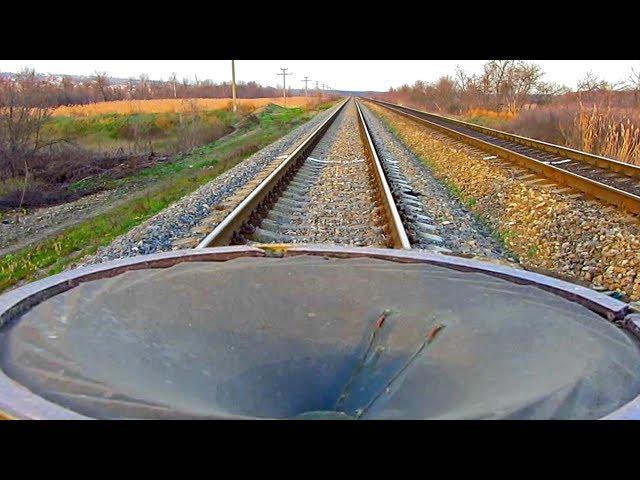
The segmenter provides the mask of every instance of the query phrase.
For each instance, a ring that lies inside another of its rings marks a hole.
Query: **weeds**
[[[595,104],[588,106],[577,103],[568,105],[550,105],[545,107],[522,111],[516,116],[508,116],[496,113],[492,115],[483,110],[481,116],[477,110],[472,110],[463,119],[474,123],[561,145],[633,164],[640,165],[640,110]]]
[[[78,258],[95,253],[99,247],[107,245],[114,239],[235,165],[256,151],[272,142],[312,116],[314,112],[281,108],[266,109],[257,116],[257,122],[240,137],[226,138],[195,149],[192,153],[183,156],[171,163],[156,165],[140,172],[133,178],[117,180],[113,182],[125,182],[145,177],[157,183],[143,194],[105,213],[83,222],[36,245],[5,256],[0,261],[0,291],[24,281],[30,281],[58,273]]]
[[[195,104],[200,110],[216,110],[221,109],[232,110],[232,101],[227,98],[197,98],[188,100],[180,99],[133,100],[109,101],[83,105],[63,106],[56,108],[53,113],[54,116],[75,116],[82,117],[106,114],[177,113],[191,110]],[[237,99],[240,111],[249,112],[271,103],[282,104],[283,98],[265,98]],[[322,101],[314,97],[287,97],[287,107],[295,107],[304,106],[308,108],[314,108]]]

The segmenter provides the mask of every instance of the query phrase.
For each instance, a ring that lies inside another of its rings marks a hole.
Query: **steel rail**
[[[213,247],[229,245],[233,239],[234,233],[239,232],[251,216],[253,211],[261,204],[274,189],[286,174],[308,155],[349,100],[347,98],[339,107],[296,148],[293,152],[238,205],[195,248],[199,249]],[[373,164],[373,173],[390,231],[393,247],[399,249],[410,249],[411,245],[399,214],[373,141],[357,101],[356,106],[358,113],[360,131],[370,160]]]
[[[434,129],[491,153],[499,155],[504,158],[542,175],[556,182],[573,188],[635,214],[640,214],[640,196],[619,189],[543,162],[523,154],[469,135],[428,120],[424,116],[436,118],[471,129],[471,124],[406,107],[401,107],[390,103],[372,99],[368,100]],[[573,150],[523,137],[518,137],[531,142],[532,148],[542,148],[537,145],[542,144],[556,148],[559,154],[567,156],[578,153],[594,162],[606,163],[610,167],[600,167],[628,175],[627,171],[631,172],[633,176],[639,176],[640,168],[621,162]],[[492,131],[501,133],[503,139],[516,142],[512,135],[504,132]]]
[[[348,98],[319,126],[269,175],[238,205],[233,209],[231,213],[195,247],[196,249],[229,245],[235,232],[239,231],[255,209],[275,187],[278,183],[296,164],[320,139],[350,99]]]
[[[389,186],[367,124],[358,101],[356,101],[356,106],[359,118],[359,125],[361,129],[362,135],[366,140],[365,145],[371,156],[374,167],[374,176],[378,187],[390,230],[394,248],[403,249],[411,249],[411,245],[406,232]]]
[[[515,143],[528,147],[540,150],[544,152],[561,156],[584,163],[590,164],[594,166],[632,177],[640,178],[640,167],[632,164],[609,158],[550,143],[502,131],[429,112],[424,111],[409,107],[398,105],[375,99],[367,99],[376,103],[405,110],[405,111],[414,112],[420,115],[439,120],[470,129],[486,135]]]

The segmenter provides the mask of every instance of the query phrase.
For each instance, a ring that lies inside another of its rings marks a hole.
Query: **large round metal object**
[[[283,419],[548,419],[634,418],[639,416],[640,348],[636,337],[624,328],[628,305],[601,294],[560,280],[504,266],[450,256],[386,249],[303,246],[265,249],[250,247],[225,247],[142,256],[66,272],[14,290],[0,297],[0,411],[14,418],[248,418]]]

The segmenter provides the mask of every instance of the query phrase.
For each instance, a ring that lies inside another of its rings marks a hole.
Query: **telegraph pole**
[[[307,85],[309,81],[312,81],[307,77],[309,76],[305,76],[303,82],[304,80],[305,86],[305,97],[308,97],[308,92]]]
[[[236,88],[235,75],[235,69],[234,60],[231,61],[232,73],[232,96],[233,108],[233,112],[237,112]]]
[[[286,108],[286,76],[288,75],[292,75],[292,73],[287,73],[288,68],[282,68],[281,66],[281,69],[282,73],[278,73],[277,75],[282,75],[283,79],[283,95],[284,105]]]

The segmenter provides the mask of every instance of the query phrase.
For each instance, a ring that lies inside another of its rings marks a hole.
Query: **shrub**
[[[222,122],[215,117],[207,117],[199,115],[192,116],[186,115],[181,118],[179,125],[176,129],[177,139],[174,145],[175,153],[188,151],[196,147],[215,141],[226,133],[226,129]]]
[[[513,120],[506,124],[505,129],[513,133],[534,138],[634,164],[640,164],[640,112],[636,110],[594,105],[570,104],[572,105],[554,105],[522,112]]]

